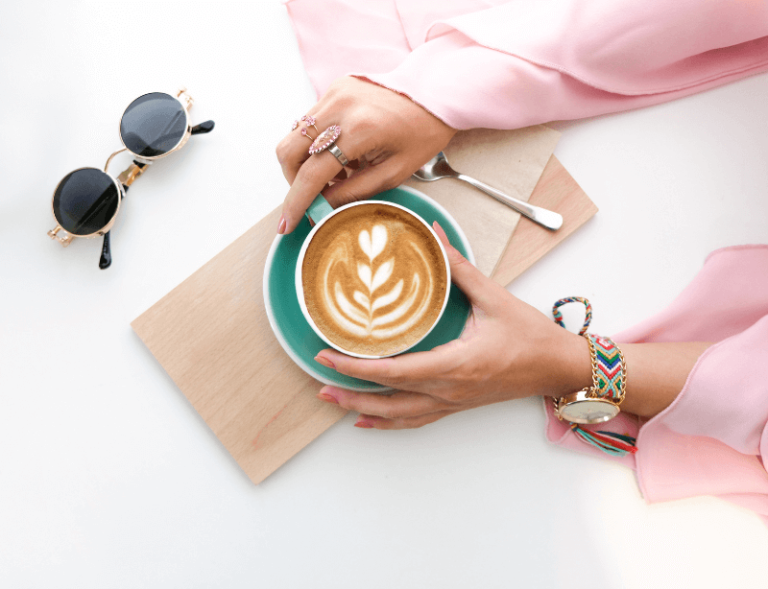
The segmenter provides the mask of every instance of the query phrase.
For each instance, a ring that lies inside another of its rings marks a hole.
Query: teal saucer
[[[318,352],[329,347],[311,328],[300,309],[295,286],[295,274],[298,257],[304,240],[311,230],[310,221],[305,217],[291,234],[277,236],[271,247],[266,261],[263,280],[264,300],[269,322],[280,344],[297,365],[310,375],[323,383],[363,392],[384,392],[392,389],[372,382],[343,375],[314,361]],[[436,220],[445,231],[451,244],[474,264],[474,257],[467,239],[454,218],[440,205],[419,191],[406,187],[400,187],[375,195],[375,199],[396,203],[413,211],[430,224]],[[441,319],[427,337],[406,353],[426,351],[455,339],[461,335],[471,310],[469,302],[465,296],[456,286],[452,284],[448,303]]]

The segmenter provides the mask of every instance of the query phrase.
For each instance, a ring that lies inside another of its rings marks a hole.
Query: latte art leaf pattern
[[[370,201],[356,204],[335,214],[325,221],[308,244],[301,267],[302,294],[308,315],[325,340],[339,350],[368,357],[384,357],[404,351],[420,341],[431,331],[440,317],[450,292],[450,277],[442,248],[426,222],[406,210],[385,203]]]
[[[364,229],[358,233],[357,245],[360,251],[349,251],[354,248],[340,246],[322,275],[322,285],[326,309],[338,328],[353,336],[383,339],[396,337],[417,325],[425,315],[432,300],[435,281],[426,253],[411,239],[395,248],[386,225],[375,224],[369,229]],[[394,250],[400,251],[399,257],[391,255]],[[398,272],[399,265],[410,270]],[[355,279],[349,280],[350,273]]]

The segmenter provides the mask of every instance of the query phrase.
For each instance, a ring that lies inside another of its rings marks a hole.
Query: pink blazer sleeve
[[[456,129],[483,127],[509,129],[556,120],[578,118],[650,105],[682,97],[768,69],[768,3],[763,0],[644,0],[515,0],[506,2],[482,0],[288,0],[287,4],[306,66],[317,91],[321,95],[334,78],[351,73],[407,95]]]
[[[625,413],[598,428],[637,437],[638,453],[615,459],[636,470],[641,491],[648,502],[664,501],[698,495],[715,495],[756,511],[768,525],[768,246],[741,246],[718,250],[709,256],[703,268],[693,281],[666,310],[638,325],[614,336],[616,343],[694,341],[717,342],[702,355],[690,374],[684,388],[670,407],[646,423]],[[582,442],[554,416],[550,404],[546,403],[548,438],[557,444],[603,457],[608,456]]]

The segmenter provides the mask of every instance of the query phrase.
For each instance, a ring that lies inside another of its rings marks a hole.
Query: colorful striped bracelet
[[[571,430],[585,442],[590,444],[611,455],[618,456],[636,452],[635,439],[630,436],[602,430],[595,431],[584,428],[582,424],[592,424],[610,420],[620,412],[620,405],[626,395],[627,372],[626,361],[620,349],[610,338],[586,333],[592,318],[592,307],[588,300],[582,297],[569,297],[556,301],[552,311],[556,323],[565,329],[563,318],[559,309],[562,305],[572,302],[581,302],[585,307],[586,312],[584,324],[579,332],[588,341],[592,372],[592,386],[558,399],[552,398],[555,415],[560,419],[571,422]]]

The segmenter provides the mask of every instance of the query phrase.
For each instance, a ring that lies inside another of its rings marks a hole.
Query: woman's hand
[[[426,352],[411,353],[385,359],[369,360],[353,358],[332,349],[321,350],[315,360],[344,374],[373,381],[399,390],[390,396],[371,393],[358,393],[330,386],[324,387],[317,397],[362,414],[355,426],[394,429],[420,427],[455,412],[506,400],[544,394],[560,396],[580,389],[591,384],[591,368],[587,342],[584,338],[568,332],[485,276],[451,246],[442,228],[435,222],[434,227],[445,247],[450,261],[452,279],[472,302],[472,314],[460,338]]]
[[[333,208],[347,203],[363,199],[399,185],[421,166],[445,147],[456,132],[410,99],[386,88],[351,77],[343,77],[334,82],[323,97],[309,112],[316,120],[319,132],[334,124],[341,126],[342,133],[336,144],[350,162],[350,168],[358,170],[347,179],[340,162],[330,153],[324,151],[311,157],[307,151],[311,143],[300,132],[304,122],[282,140],[276,150],[283,172],[291,187],[285,200],[277,233],[290,233],[297,226],[306,210],[318,193],[322,192]],[[318,133],[310,126],[308,130],[314,137]],[[328,188],[328,183],[333,180],[334,184]]]

